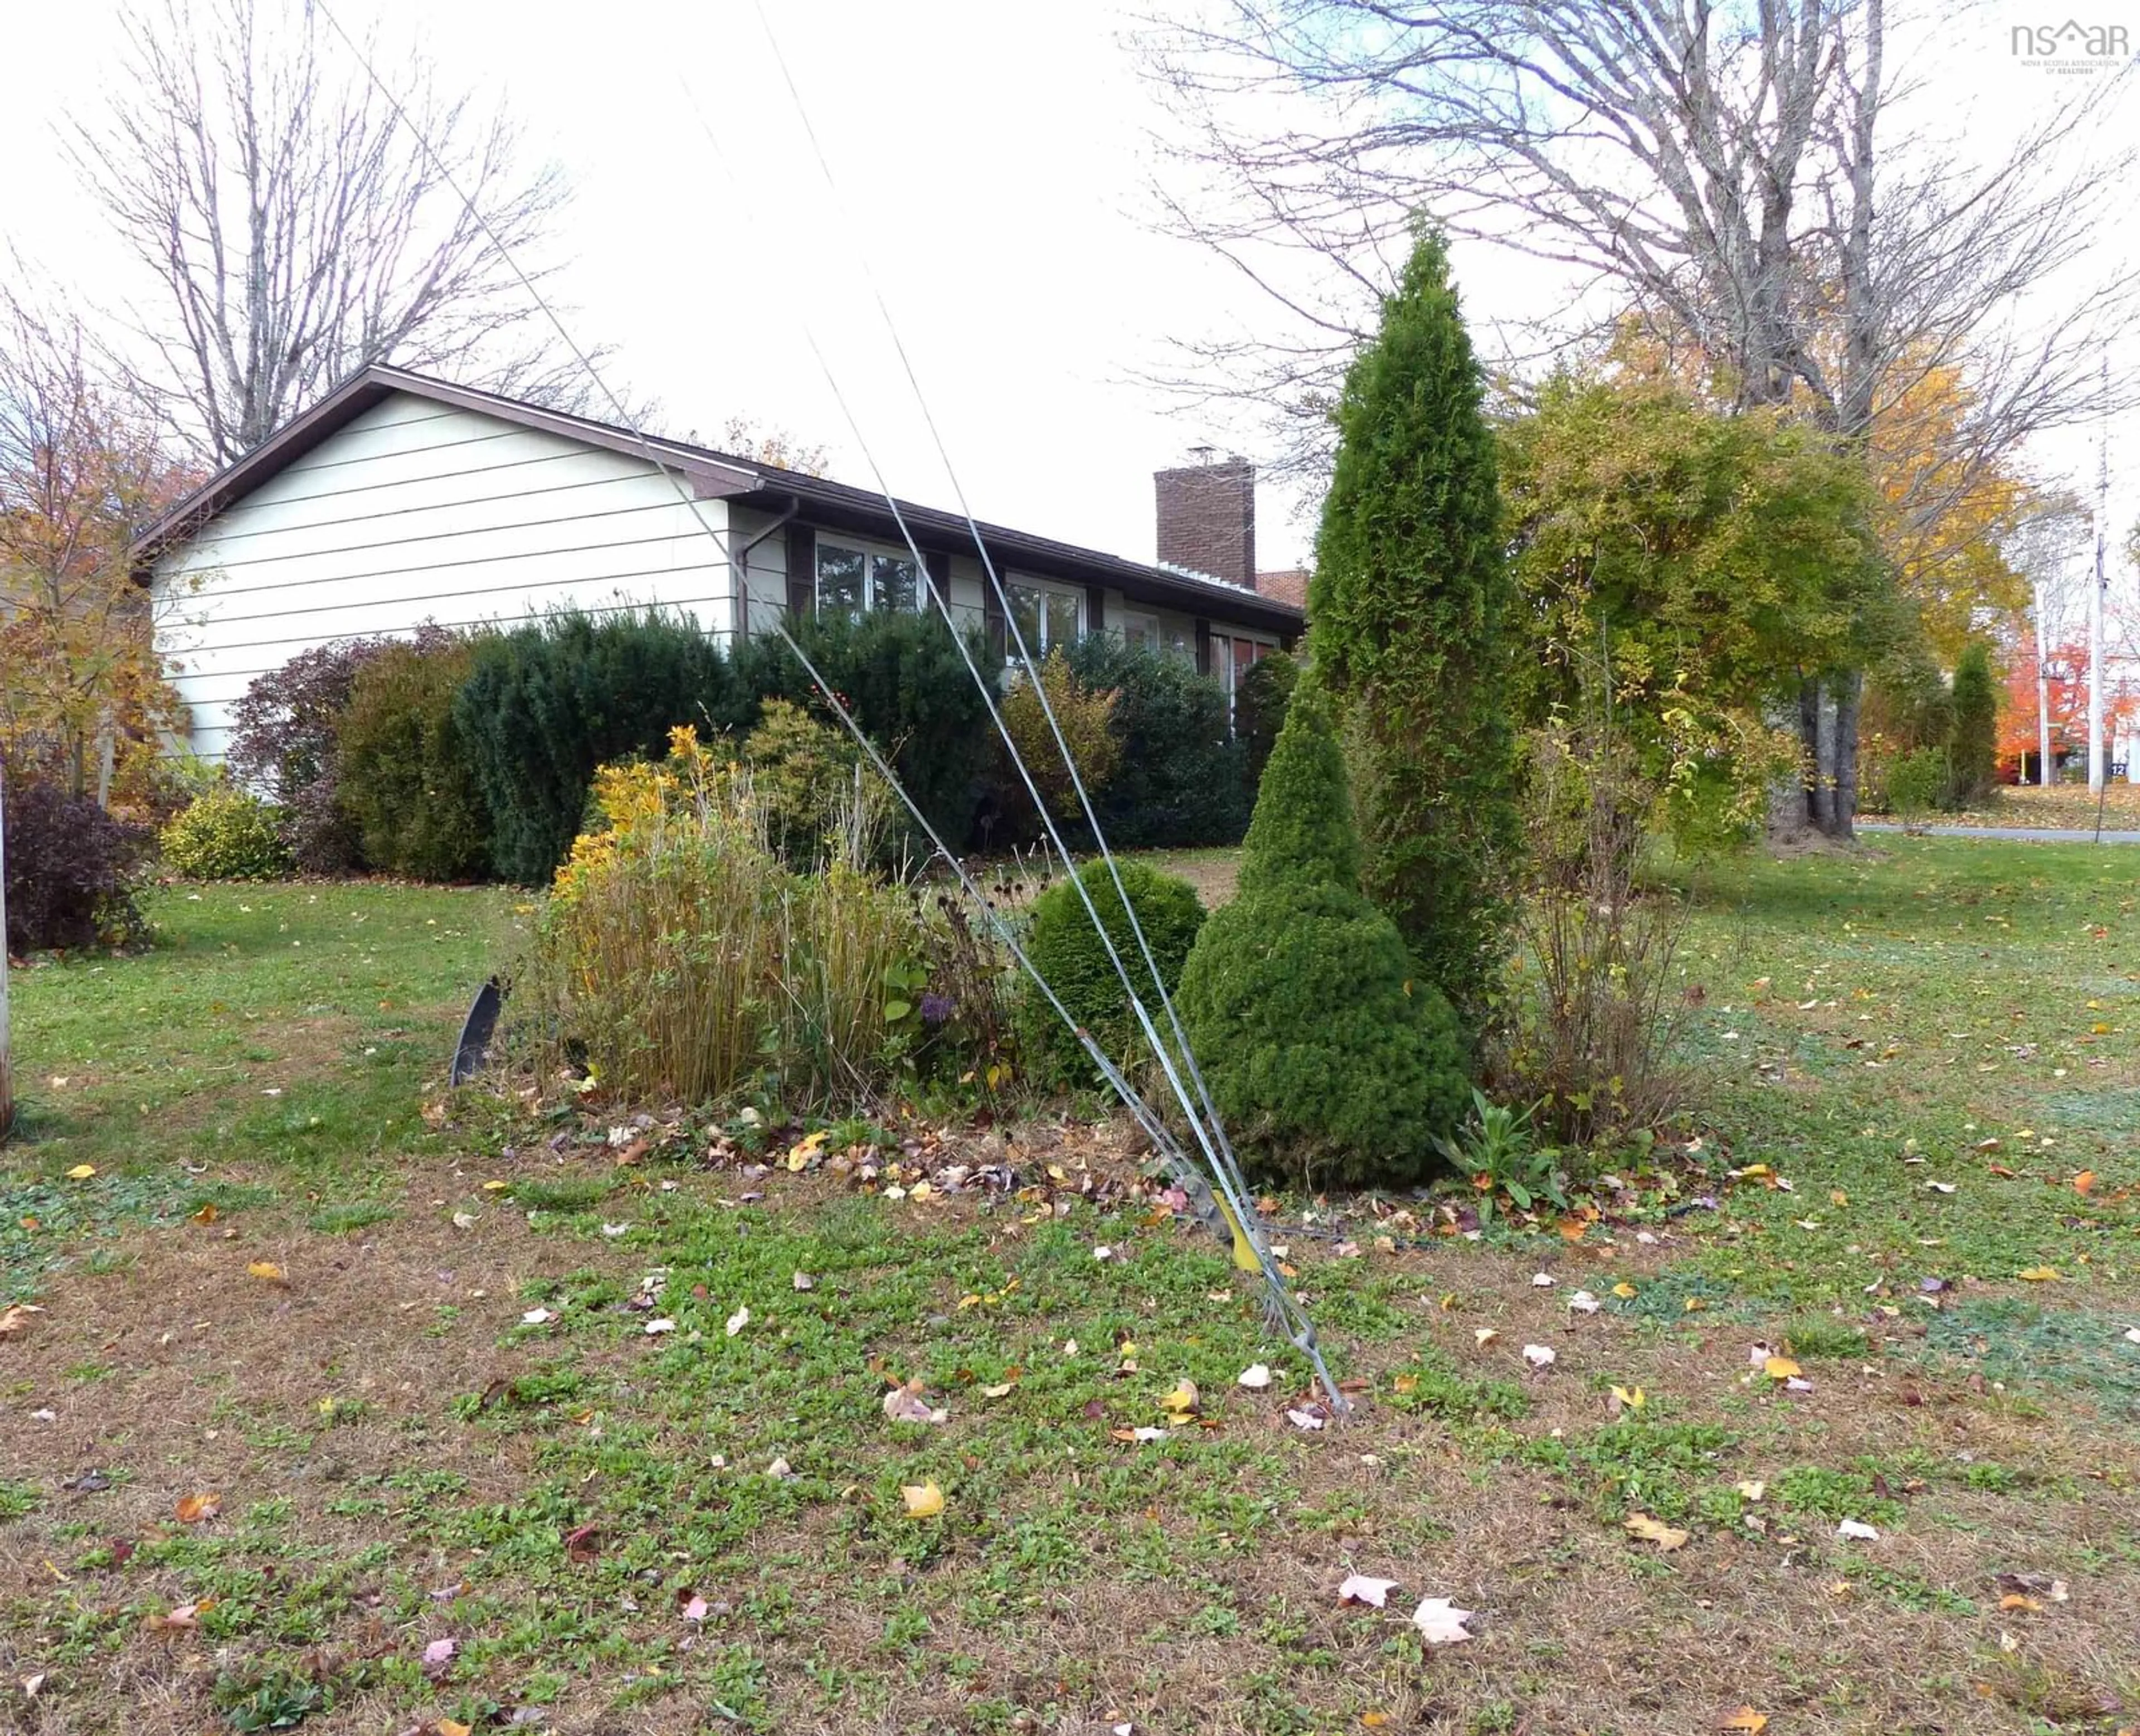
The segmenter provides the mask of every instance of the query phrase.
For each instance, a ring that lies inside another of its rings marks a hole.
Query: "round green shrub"
[[[175,872],[189,879],[267,880],[280,876],[291,870],[291,856],[282,834],[280,810],[248,792],[223,787],[200,796],[165,826],[159,837],[164,861]]]
[[[1049,888],[1034,903],[1027,954],[1070,1012],[1111,1057],[1122,1062],[1141,1048],[1143,1034],[1122,983],[1076,889],[1067,879]],[[1192,885],[1140,862],[1118,860],[1115,866],[1167,993],[1173,994],[1206,914]],[[1164,1029],[1164,1016],[1149,985],[1149,972],[1106,861],[1092,861],[1079,869],[1077,874],[1156,1023]],[[1028,998],[1028,1042],[1061,1068],[1082,1072],[1087,1059],[1082,1047],[1035,990]]]
[[[1456,1127],[1470,1101],[1457,1018],[1441,993],[1420,976],[1393,922],[1351,888],[1325,883],[1283,881],[1244,893],[1211,916],[1192,950],[1181,982],[1179,1009],[1215,1101],[1245,1158],[1259,1167],[1308,1186],[1409,1184],[1436,1168],[1434,1138]]]

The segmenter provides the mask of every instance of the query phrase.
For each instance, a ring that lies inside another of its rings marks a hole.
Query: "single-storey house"
[[[157,594],[158,645],[191,713],[190,749],[217,761],[228,744],[232,706],[254,679],[307,649],[349,638],[409,632],[427,620],[449,626],[509,625],[562,608],[599,611],[658,605],[689,615],[724,642],[812,610],[923,610],[941,594],[961,626],[980,625],[999,656],[1005,625],[961,514],[901,502],[899,511],[924,558],[918,568],[881,494],[672,439],[641,439],[617,426],[384,366],[363,370],[184,500],[135,546],[135,576]],[[1234,459],[1158,473],[1158,563],[1135,561],[989,523],[979,527],[1028,643],[1038,652],[1089,632],[1111,632],[1190,658],[1227,687],[1255,660],[1291,644],[1303,626],[1298,605],[1255,589],[1253,467]]]

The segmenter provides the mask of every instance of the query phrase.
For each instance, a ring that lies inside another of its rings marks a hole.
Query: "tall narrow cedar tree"
[[[1352,363],[1335,417],[1339,439],[1308,596],[1312,654],[1340,708],[1354,763],[1367,892],[1393,919],[1428,978],[1441,988],[1473,1030],[1480,1024],[1504,954],[1509,911],[1504,886],[1519,834],[1503,623],[1512,592],[1501,547],[1494,442],[1482,412],[1481,376],[1461,317],[1441,237],[1422,231],[1396,292],[1385,302],[1380,332]]]

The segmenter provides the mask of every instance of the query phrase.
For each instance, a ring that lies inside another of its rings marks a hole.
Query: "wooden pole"
[[[6,912],[6,797],[4,770],[0,770],[0,1140],[4,1140],[12,1126],[14,1116],[14,1102],[12,1088],[12,1057]]]

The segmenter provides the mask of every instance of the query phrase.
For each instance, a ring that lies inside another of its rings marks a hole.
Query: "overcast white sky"
[[[1156,235],[1146,223],[1147,130],[1161,118],[1122,41],[1130,12],[1098,0],[1033,7],[989,0],[771,0],[767,8],[840,187],[837,207],[817,173],[750,0],[655,0],[598,8],[491,0],[336,0],[346,23],[422,42],[444,81],[508,99],[537,150],[563,164],[577,188],[566,288],[576,336],[616,345],[625,382],[661,403],[665,425],[714,437],[728,415],[744,413],[828,446],[844,480],[874,480],[810,353],[799,314],[811,324],[893,489],[948,506],[951,492],[892,356],[860,266],[872,262],[973,507],[981,517],[1148,559],[1153,547],[1151,473],[1201,442],[1254,453],[1255,427],[1181,415],[1138,374],[1165,365],[1166,341],[1264,318],[1254,292],[1190,244]],[[94,73],[113,61],[116,0],[0,1],[9,60],[54,76],[15,78],[0,111],[0,151],[12,167],[0,228],[40,269],[97,297],[115,280],[113,255],[56,143],[71,105],[107,99]],[[2040,8],[1992,3],[1961,15],[1933,49],[1956,115],[1989,140],[2059,93],[2055,81],[2014,66],[2005,31]],[[1474,315],[1550,314],[1568,296],[1549,267],[1460,248],[1456,264]],[[1288,565],[1303,557],[1312,533],[1291,503],[1266,489],[1259,522],[1259,565]],[[2045,442],[2038,467],[2093,487],[2093,437]],[[2115,444],[2113,523],[2131,523],[2137,501]],[[2132,16],[2130,0],[2103,0],[2105,15]]]

